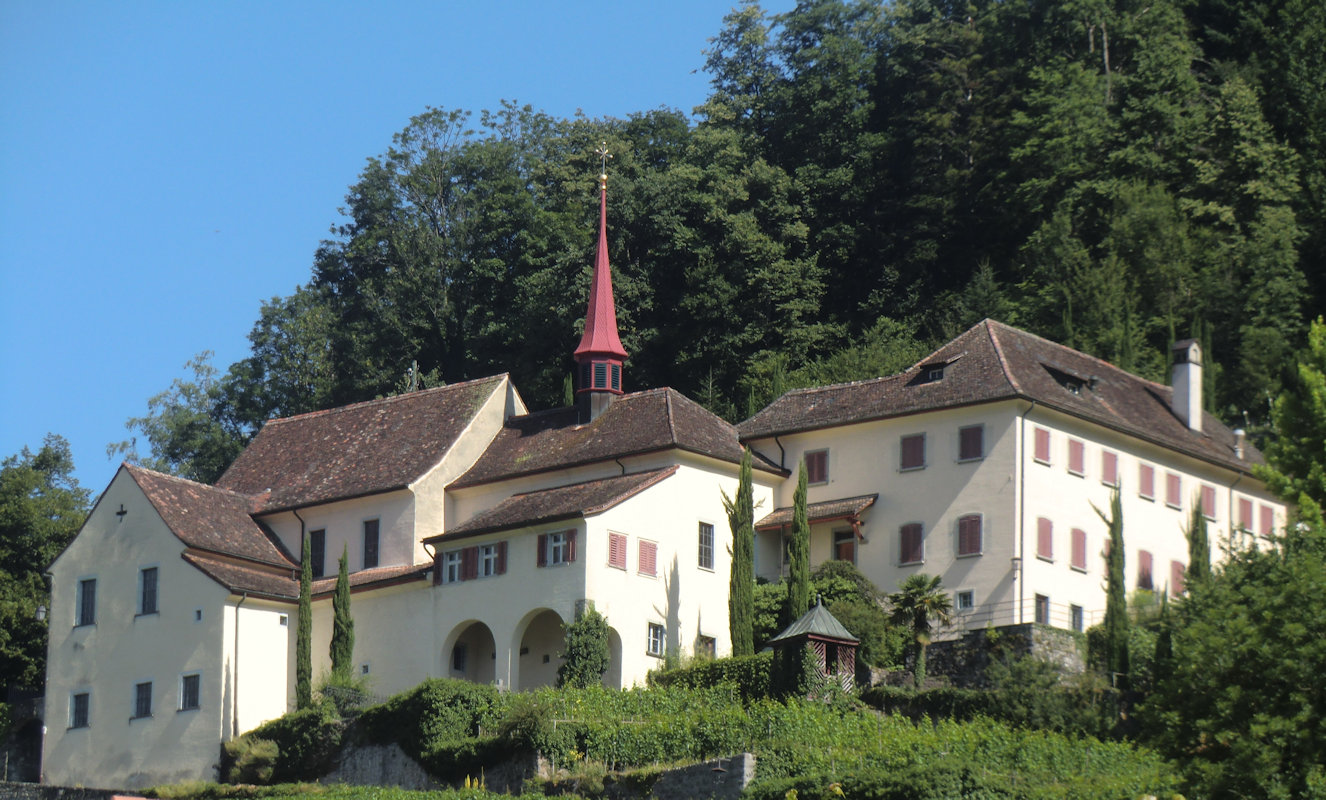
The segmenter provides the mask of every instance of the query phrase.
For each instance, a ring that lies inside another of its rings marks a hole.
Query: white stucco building
[[[1200,413],[1200,354],[1194,345],[1180,348],[1175,391],[999,323],[982,322],[900,376],[789,393],[740,426],[731,426],[670,388],[622,393],[624,351],[617,336],[603,219],[579,366],[579,401],[574,407],[530,414],[508,376],[502,375],[269,422],[214,487],[124,465],[73,542],[53,563],[43,776],[49,783],[126,788],[214,776],[221,743],[293,707],[298,557],[307,535],[314,572],[314,675],[326,670],[336,559],[348,554],[356,628],[355,665],[381,695],[402,691],[431,676],[458,677],[518,690],[554,682],[565,624],[590,602],[611,625],[610,687],[640,683],[666,653],[728,653],[729,532],[721,498],[735,493],[743,443],[754,449],[758,574],[775,579],[783,568],[783,527],[789,522],[796,467],[804,457],[811,473],[812,561],[851,559],[885,591],[913,572],[940,574],[968,625],[1038,622],[1077,629],[1094,622],[1104,607],[1101,509],[1116,482],[1123,492],[1130,586],[1176,589],[1188,554],[1181,526],[1199,496],[1212,519],[1212,541],[1236,527],[1263,533],[1283,524],[1284,510],[1249,473],[1261,456],[1211,416]]]

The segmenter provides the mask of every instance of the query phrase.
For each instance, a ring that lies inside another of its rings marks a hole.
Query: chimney
[[[1172,395],[1171,406],[1173,413],[1191,429],[1200,433],[1202,429],[1203,406],[1202,401],[1202,360],[1200,344],[1194,339],[1186,339],[1175,343],[1172,347]]]
[[[1244,443],[1246,434],[1244,428],[1233,429],[1234,441],[1234,456],[1240,460],[1244,458]]]

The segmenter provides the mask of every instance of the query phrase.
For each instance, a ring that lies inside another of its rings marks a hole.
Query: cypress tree
[[[1121,676],[1119,688],[1125,689],[1129,668],[1129,622],[1127,614],[1125,582],[1125,566],[1121,499],[1120,488],[1116,485],[1112,492],[1109,517],[1097,508],[1096,512],[1107,525],[1109,530],[1109,548],[1106,556],[1107,578],[1107,603],[1104,622],[1106,671],[1111,674]]]
[[[787,624],[797,620],[809,610],[810,594],[810,568],[809,564],[810,534],[807,507],[807,475],[804,459],[799,468],[798,484],[794,496],[793,519],[789,569],[789,581],[787,589]]]
[[[1189,548],[1189,556],[1186,576],[1188,582],[1200,581],[1210,576],[1210,559],[1209,540],[1206,519],[1199,495],[1193,509],[1187,533]]]
[[[348,547],[343,547],[343,553],[339,561],[339,570],[333,598],[333,627],[330,645],[331,671],[334,678],[346,679],[351,677],[354,641],[354,623],[351,613],[351,603],[348,570]]]
[[[297,623],[296,664],[296,707],[302,709],[312,705],[311,629],[312,625],[311,602],[311,584],[312,580],[309,535],[305,532],[302,544],[300,583]]]
[[[740,467],[738,488],[735,498],[729,498],[724,492],[723,499],[732,535],[729,607],[729,623],[733,656],[753,655],[754,651],[753,632],[754,604],[754,587],[753,548],[754,544],[751,451],[745,447]]]

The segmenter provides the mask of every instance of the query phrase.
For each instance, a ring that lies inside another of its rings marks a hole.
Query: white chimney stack
[[[1202,432],[1202,358],[1200,345],[1196,339],[1187,339],[1175,343],[1172,348],[1172,394],[1171,407],[1174,414],[1192,430]]]

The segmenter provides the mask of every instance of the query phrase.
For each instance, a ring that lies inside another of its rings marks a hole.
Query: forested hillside
[[[216,478],[264,419],[507,370],[533,408],[562,403],[585,300],[596,234],[598,143],[609,147],[609,237],[622,339],[630,355],[627,389],[671,385],[731,419],[743,418],[788,387],[886,374],[913,362],[936,344],[988,315],[1098,356],[1145,376],[1165,381],[1169,342],[1194,335],[1205,343],[1211,410],[1257,434],[1326,288],[1321,269],[1326,249],[1326,6],[1318,0],[1020,0],[853,2],[806,0],[788,15],[770,16],[750,2],[732,11],[706,57],[713,92],[695,116],[661,108],[622,119],[555,118],[514,104],[489,112],[430,109],[411,120],[347,191],[343,222],[315,254],[308,284],[265,304],[251,333],[252,355],[220,371],[201,362],[131,423],[151,447],[150,464],[206,481]]]

